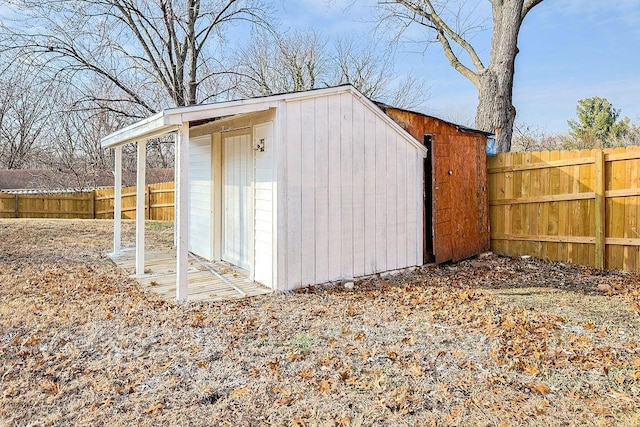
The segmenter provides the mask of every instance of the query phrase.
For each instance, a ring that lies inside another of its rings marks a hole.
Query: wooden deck
[[[224,262],[209,262],[190,255],[188,265],[188,301],[215,301],[248,297],[272,293],[271,289],[248,279],[248,272]],[[147,250],[145,254],[145,276],[135,276],[135,248],[122,249],[121,255],[115,256],[111,254],[110,257],[115,264],[133,277],[145,289],[159,294],[167,299],[176,299],[176,254],[175,249],[163,249]]]

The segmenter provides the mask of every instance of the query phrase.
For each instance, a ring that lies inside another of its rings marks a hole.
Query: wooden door
[[[433,209],[433,248],[436,263],[441,263],[452,259],[453,255],[452,238],[452,209],[451,178],[453,172],[451,168],[450,149],[449,145],[438,139],[437,135],[433,137],[432,173]]]
[[[250,135],[225,136],[223,146],[223,238],[222,259],[244,269],[250,269],[251,217],[252,219],[251,203],[253,199],[251,193],[252,188],[253,164]]]
[[[483,150],[480,154],[484,156],[483,147],[475,138],[467,137],[459,137],[456,144],[455,157],[451,158],[449,164],[452,171],[450,188],[455,200],[451,216],[452,224],[451,230],[453,238],[452,243],[452,260],[457,261],[471,257],[488,249],[485,245],[486,227],[483,220],[486,203],[486,194],[482,190],[483,164],[479,155],[479,148]]]

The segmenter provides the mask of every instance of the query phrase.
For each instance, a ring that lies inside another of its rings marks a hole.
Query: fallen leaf
[[[417,364],[413,364],[408,366],[408,370],[412,377],[417,378],[422,377],[423,375],[423,370],[421,366]]]
[[[315,370],[309,369],[304,369],[297,374],[297,376],[304,380],[308,381],[315,380],[315,376],[316,374]]]
[[[21,346],[25,347],[26,346],[30,346],[36,344],[42,340],[38,337],[32,336],[23,341],[21,344]]]
[[[414,335],[410,335],[403,338],[402,339],[402,343],[406,344],[410,346],[416,345],[415,344],[416,341]]]
[[[231,393],[231,396],[236,397],[241,397],[247,395],[249,392],[249,387],[245,386],[234,389]]]
[[[542,383],[537,383],[539,384],[530,384],[529,387],[532,390],[544,395],[550,392],[552,390],[546,384]]]
[[[276,358],[276,359],[272,361],[268,361],[267,364],[271,370],[274,375],[279,375],[279,363],[280,365],[279,359]]]
[[[304,427],[306,424],[303,418],[296,417],[292,419],[291,423],[292,427]]]
[[[158,411],[164,408],[165,406],[164,404],[159,402],[146,408],[143,412],[146,414],[154,414]]]
[[[326,394],[331,389],[331,385],[333,382],[333,380],[331,379],[322,379],[319,386],[319,390],[320,394]]]

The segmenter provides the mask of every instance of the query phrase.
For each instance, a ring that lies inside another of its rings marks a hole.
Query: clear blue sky
[[[536,126],[549,133],[562,133],[567,131],[566,121],[575,117],[575,107],[579,99],[595,96],[605,97],[635,123],[640,125],[640,0],[599,1],[595,0],[546,0],[535,8],[527,17],[521,29],[514,90],[514,103],[518,112],[517,121]],[[409,73],[422,73],[430,89],[424,112],[466,124],[472,124],[477,102],[477,94],[473,85],[451,68],[437,45],[431,45],[424,53],[406,44],[397,57],[397,69]],[[316,28],[327,36],[352,33],[367,35],[373,24],[365,22],[371,19],[371,9],[376,0],[347,0],[300,0],[283,2],[279,6],[284,27]],[[474,42],[484,46],[479,51],[484,58],[488,55],[489,32],[476,36]]]

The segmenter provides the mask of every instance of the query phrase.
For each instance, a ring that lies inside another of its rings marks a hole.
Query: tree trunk
[[[510,151],[513,129],[516,113],[512,98],[515,59],[518,52],[517,41],[522,19],[523,1],[519,0],[493,1],[493,28],[491,56],[489,66],[479,73],[479,102],[476,117],[476,128],[495,134],[498,152]]]
[[[500,152],[506,152],[510,151],[514,123],[516,114],[516,110],[512,102],[512,94],[513,74],[508,75],[500,70],[500,73],[489,68],[480,75],[481,86],[478,93],[479,101],[476,114],[476,127],[481,130],[487,131],[495,134],[497,149]]]

